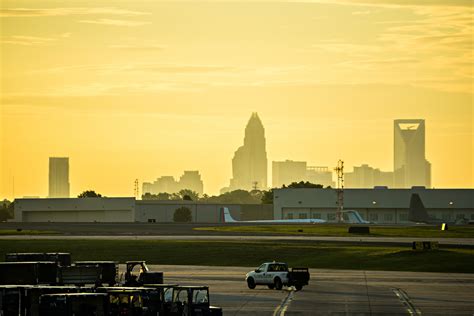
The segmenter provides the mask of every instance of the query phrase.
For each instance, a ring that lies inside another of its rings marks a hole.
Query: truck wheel
[[[268,288],[273,290],[275,287],[275,285],[273,284],[268,284],[268,286],[267,284]]]
[[[255,289],[256,285],[254,279],[251,277],[247,279],[247,284],[249,289]]]
[[[276,290],[281,290],[283,286],[282,283],[281,279],[278,276],[276,279],[275,277],[274,284]]]
[[[303,286],[301,285],[295,285],[295,289],[298,291],[302,290]]]

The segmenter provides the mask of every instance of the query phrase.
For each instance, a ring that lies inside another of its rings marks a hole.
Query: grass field
[[[328,225],[309,224],[305,225],[269,225],[241,226],[231,225],[227,226],[205,227],[195,228],[196,230],[207,231],[232,232],[249,233],[299,235],[326,236],[358,236],[353,234],[348,234],[348,225]],[[370,235],[364,236],[379,237],[417,237],[440,238],[474,238],[474,226],[449,226],[449,230],[445,231],[441,231],[439,227],[435,226],[370,226]]]
[[[313,268],[379,270],[474,273],[474,249],[467,249],[445,248],[435,251],[421,252],[413,251],[406,247],[368,246],[353,246],[345,244],[332,244],[301,242],[265,242],[173,241],[165,241],[79,240],[0,240],[0,259],[8,252],[71,252],[74,260],[114,260],[122,262],[129,260],[137,260],[141,259],[153,264],[198,265],[227,266],[256,266],[263,262],[276,260],[288,262],[292,266],[305,266]]]

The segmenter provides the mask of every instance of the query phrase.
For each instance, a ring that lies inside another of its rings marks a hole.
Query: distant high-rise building
[[[238,189],[251,190],[255,188],[262,189],[267,189],[267,158],[265,132],[263,125],[257,113],[253,113],[245,129],[244,144],[236,151],[232,160],[232,165],[233,177],[230,182],[229,190],[234,190]]]
[[[330,187],[335,188],[335,183],[333,180],[333,174],[331,170],[327,167],[315,166],[308,166],[306,172],[306,176],[305,181],[307,181],[314,184],[319,184],[323,186],[324,187]]]
[[[180,190],[187,189],[194,191],[200,195],[204,194],[203,193],[203,181],[201,180],[201,176],[198,171],[184,171],[184,174],[181,176],[179,181],[176,181],[173,176],[162,176],[158,178],[152,183],[148,182],[144,182],[142,186],[142,190],[143,194],[149,193],[153,194],[166,193],[170,194],[179,192]]]
[[[354,171],[345,173],[344,186],[348,188],[373,188],[378,186],[389,187],[393,187],[393,172],[385,172],[375,168],[371,167],[365,164],[358,167],[354,166]]]
[[[425,153],[425,121],[422,119],[401,119],[394,121],[394,186],[398,188],[409,188],[415,186],[431,187],[431,164],[426,160]]]
[[[303,161],[295,161],[287,160],[285,161],[272,163],[272,182],[273,188],[279,188],[285,185],[287,186],[293,182],[307,181],[314,184],[319,184],[325,187],[329,186],[334,187],[335,183],[332,179],[332,173],[328,167],[323,167],[307,166],[307,162]]]
[[[65,157],[49,157],[49,198],[70,198],[69,168],[69,158]]]
[[[307,163],[303,161],[297,161],[288,160],[284,161],[272,161],[272,188],[279,188],[284,185],[288,185],[294,182],[298,182],[306,180]]]
[[[199,173],[199,171],[184,171],[184,173],[180,178],[179,183],[179,187],[182,189],[188,189],[198,193],[200,195],[204,194],[203,193],[203,182]]]

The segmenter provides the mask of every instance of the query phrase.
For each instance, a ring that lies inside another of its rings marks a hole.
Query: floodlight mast
[[[344,164],[343,160],[339,160],[337,166],[334,170],[336,171],[337,177],[337,190],[336,188],[337,196],[337,200],[336,205],[337,203],[336,218],[337,222],[339,223],[343,222],[343,218],[342,214],[344,207]]]

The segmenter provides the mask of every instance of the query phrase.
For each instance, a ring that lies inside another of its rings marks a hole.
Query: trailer
[[[67,266],[71,265],[71,253],[7,253],[5,256],[5,262],[35,262],[40,261],[55,262],[59,265],[63,266]]]
[[[106,316],[110,315],[108,297],[106,293],[64,293],[60,294],[49,294],[40,296],[39,316],[92,316],[90,315],[99,316]]]
[[[118,266],[118,262],[114,261],[76,261],[73,265],[82,267],[85,266],[97,266],[101,268],[101,274],[100,283],[103,285],[107,285],[112,286],[118,283],[119,270]]]
[[[75,285],[82,286],[87,284],[100,285],[102,280],[101,273],[102,269],[99,265],[62,266],[58,266],[56,262],[0,262],[0,285],[38,285],[42,284],[51,285]]]
[[[48,284],[53,285],[58,283],[57,272],[58,268],[56,262],[0,262],[0,285],[29,285]]]
[[[73,286],[45,286],[41,285],[37,286],[27,285],[2,285],[0,288],[0,315],[9,316],[39,316],[39,300],[41,295],[57,293],[72,293],[80,291],[78,290],[92,292],[93,288],[80,288]]]

